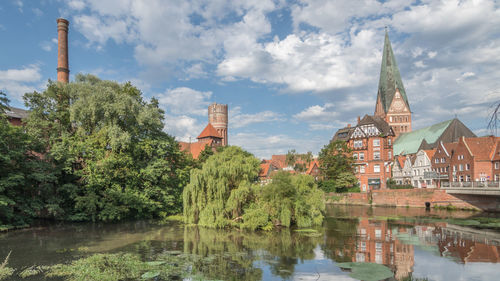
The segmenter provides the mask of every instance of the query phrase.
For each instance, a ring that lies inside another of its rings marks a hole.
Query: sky
[[[229,105],[229,144],[241,146],[260,158],[269,158],[273,154],[283,154],[292,148],[301,154],[310,151],[316,155],[340,127],[356,123],[357,116],[374,113],[385,31],[387,29],[413,114],[413,130],[457,117],[479,136],[492,134],[487,128],[488,118],[494,104],[500,100],[500,3],[492,0],[432,1],[376,0],[232,0],[183,0],[105,0],[1,0],[0,5],[0,90],[7,94],[12,106],[24,108],[22,97],[24,93],[45,90],[48,79],[56,80],[57,54],[57,17],[69,19],[69,48],[70,80],[78,73],[91,73],[101,78],[121,82],[130,81],[141,90],[146,98],[156,97],[165,111],[165,131],[182,141],[194,140],[208,123],[207,106],[215,102]]]

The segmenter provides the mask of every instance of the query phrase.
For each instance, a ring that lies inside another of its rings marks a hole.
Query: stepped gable
[[[408,100],[401,77],[391,45],[387,31],[385,33],[384,47],[381,67],[379,84],[378,88],[377,99],[380,99],[384,110],[386,113],[388,112],[396,92],[396,89],[398,89],[400,93],[402,98],[408,107],[410,109]]]
[[[222,137],[213,126],[209,123],[205,128],[200,134],[197,138],[197,139],[208,138],[210,138],[209,137],[222,139]]]
[[[401,134],[394,143],[394,155],[414,154],[420,149],[434,149],[440,141],[446,143],[457,142],[462,137],[476,137],[476,135],[459,120],[457,118],[438,123],[421,129],[406,133]]]

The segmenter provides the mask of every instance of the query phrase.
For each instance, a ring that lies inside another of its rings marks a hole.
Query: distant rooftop
[[[7,117],[11,118],[24,119],[28,117],[29,113],[29,111],[22,109],[14,107],[9,107],[5,112],[7,116]]]

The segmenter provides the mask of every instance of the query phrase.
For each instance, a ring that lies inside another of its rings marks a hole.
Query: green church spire
[[[400,74],[393,52],[389,38],[388,33],[386,27],[385,33],[385,37],[382,61],[381,67],[379,84],[378,89],[378,98],[380,98],[385,112],[388,111],[394,97],[397,88],[408,107],[408,109],[410,108],[406,94]]]

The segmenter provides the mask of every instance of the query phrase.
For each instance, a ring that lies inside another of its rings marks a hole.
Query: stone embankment
[[[427,202],[431,207],[440,207],[460,209],[472,209],[486,211],[493,211],[500,212],[500,197],[494,196],[463,195],[455,194],[447,194],[445,190],[433,189],[400,189],[398,190],[378,190],[365,193],[330,193],[326,195],[327,202],[337,204],[365,205],[378,206],[411,207],[420,207],[425,208]]]

